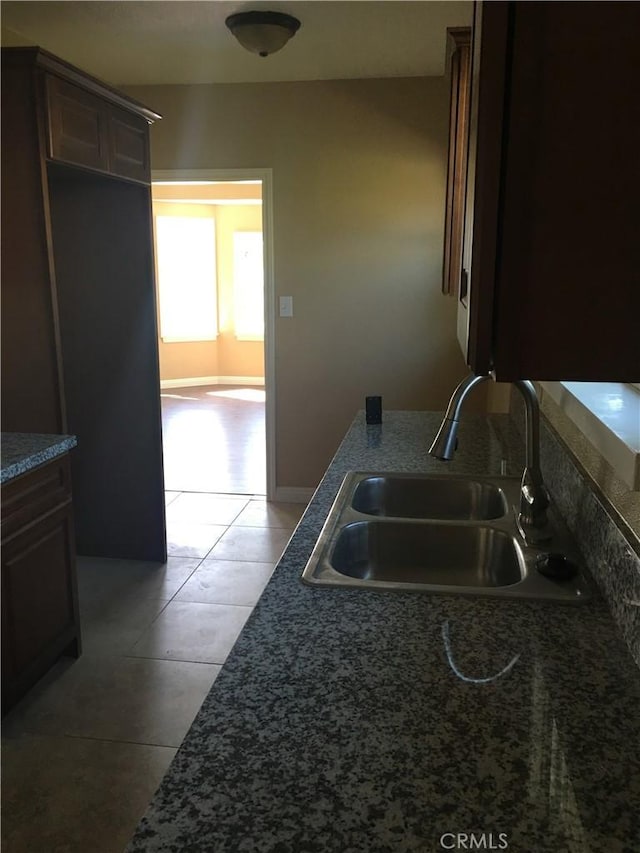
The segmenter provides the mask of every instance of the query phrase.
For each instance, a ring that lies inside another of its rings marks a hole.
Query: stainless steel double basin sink
[[[579,565],[579,557],[570,536],[556,513],[553,517],[553,539],[540,548],[525,545],[517,530],[515,514],[519,501],[520,481],[514,477],[470,478],[399,473],[350,472],[345,478],[303,574],[303,581],[313,585],[483,595],[579,602],[589,598],[589,588],[581,570],[566,580],[550,579],[536,568],[548,552]]]

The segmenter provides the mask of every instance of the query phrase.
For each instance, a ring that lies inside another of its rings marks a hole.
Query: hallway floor
[[[265,388],[260,386],[238,386],[216,385],[165,389],[161,391],[165,488],[178,491],[242,494],[266,494]]]
[[[79,660],[62,659],[3,721],[2,756],[3,772],[2,849],[12,853],[120,853],[125,846],[269,578],[304,509],[303,505],[269,504],[259,496],[167,491],[168,559],[166,565],[79,557],[78,575],[84,651]]]

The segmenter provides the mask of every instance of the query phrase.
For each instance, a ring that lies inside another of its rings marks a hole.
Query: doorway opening
[[[271,501],[274,492],[273,353],[273,297],[270,169],[153,172],[152,197],[155,248],[165,487],[167,491],[264,495]]]

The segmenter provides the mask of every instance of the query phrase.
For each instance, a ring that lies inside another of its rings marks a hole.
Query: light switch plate
[[[293,317],[293,296],[279,296],[279,313],[280,317]]]

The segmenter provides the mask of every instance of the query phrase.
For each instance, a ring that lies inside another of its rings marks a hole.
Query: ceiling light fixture
[[[249,11],[234,14],[226,18],[225,24],[243,47],[249,51],[264,57],[281,49],[297,31],[300,27],[300,21],[294,17],[284,13],[268,11]]]

